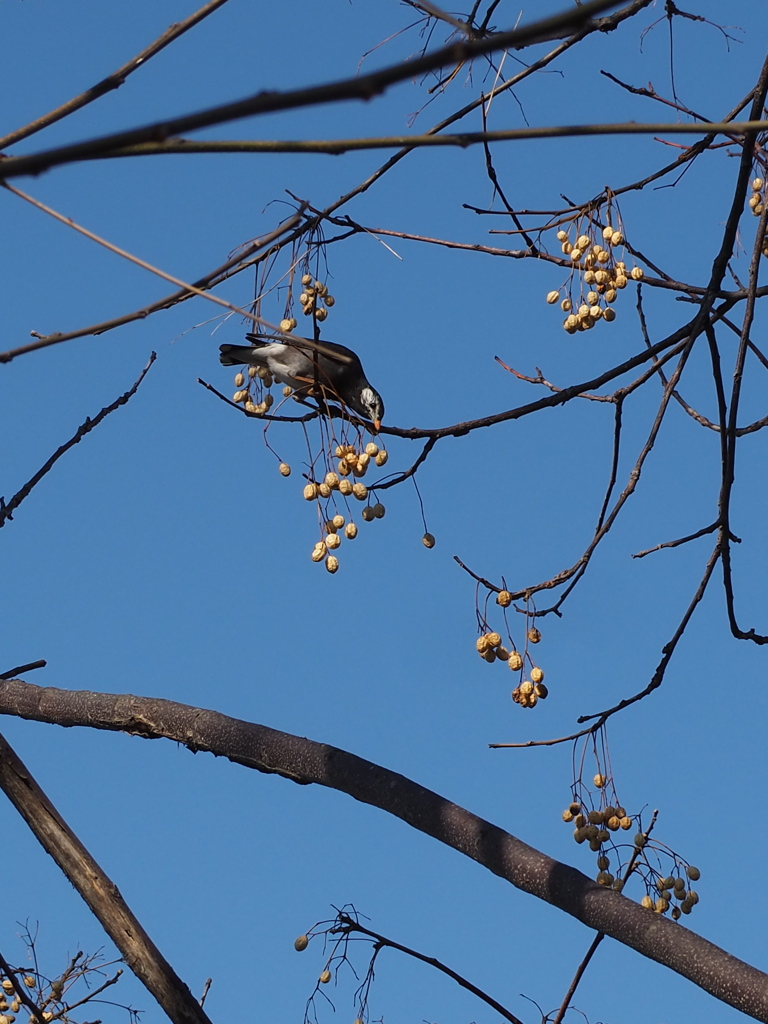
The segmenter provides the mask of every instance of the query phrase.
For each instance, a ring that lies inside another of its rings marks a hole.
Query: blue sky
[[[544,619],[539,654],[551,697],[530,714],[511,704],[509,672],[477,659],[473,583],[451,557],[516,588],[548,578],[578,558],[591,536],[611,464],[612,409],[586,401],[439,444],[417,476],[435,549],[424,549],[418,500],[408,484],[386,492],[387,518],[362,527],[333,578],[309,560],[317,525],[301,494],[302,435],[287,425],[272,427],[269,440],[296,471],[284,481],[261,430],[199,386],[199,376],[228,394],[233,374],[218,364],[218,344],[241,342],[244,325],[199,299],[112,332],[34,353],[0,367],[0,491],[8,499],[61,442],[133,383],[153,349],[159,356],[138,394],[63,458],[1,532],[3,666],[45,658],[49,666],[28,679],[41,685],[157,696],[217,710],[343,747],[413,778],[590,875],[594,860],[560,820],[571,781],[571,748],[488,751],[487,743],[567,735],[579,714],[598,711],[645,687],[704,570],[710,539],[634,561],[629,554],[695,530],[716,518],[719,442],[674,405],[632,500],[558,619]],[[377,930],[456,967],[526,1021],[558,1004],[592,937],[582,926],[384,814],[335,793],[299,787],[169,744],[6,719],[2,729],[194,993],[212,976],[209,1014],[299,1020],[324,959],[315,945],[299,958],[292,940],[336,906],[353,902]],[[643,346],[630,289],[619,298],[617,322],[570,338],[544,296],[562,284],[562,272],[542,262],[501,259],[400,240],[364,235],[328,248],[329,285],[337,300],[323,336],[355,348],[387,407],[386,423],[403,427],[444,425],[513,407],[540,395],[499,368],[494,357],[565,386],[635,353]],[[765,896],[757,885],[763,852],[765,669],[760,650],[729,638],[718,572],[658,692],[610,722],[608,737],[620,797],[630,811],[660,809],[657,837],[703,870],[692,928],[760,968],[764,960]],[[286,188],[321,208],[371,174],[386,155],[215,155],[107,161],[66,166],[16,185],[116,244],[186,281],[198,277],[288,213]],[[362,56],[415,18],[397,3],[265,4],[233,0],[106,97],[13,149],[20,154],[241,97],[355,74]],[[1,0],[3,131],[21,125],[102,78],[192,10],[178,0],[69,6]],[[2,194],[3,350],[26,343],[30,332],[68,331],[143,306],[172,289],[8,194]],[[664,11],[655,6],[609,35],[592,38],[494,104],[489,127],[676,118],[674,112],[617,89],[599,71],[671,94],[667,25],[638,38]],[[344,211],[367,226],[516,248],[510,236],[486,234],[506,223],[463,210],[493,201],[481,148],[415,152]],[[737,162],[722,148],[693,164],[676,187],[627,194],[619,202],[627,237],[677,279],[705,283],[730,204]],[[678,152],[652,138],[501,143],[492,151],[501,182],[516,207],[550,209],[638,179]],[[39,955],[52,976],[72,951],[106,945],[100,928],[9,806],[4,815],[6,893],[0,923],[0,949],[9,961],[24,960],[18,921],[39,922]],[[592,1022],[735,1021],[736,1012],[616,943],[604,942],[574,1001]],[[681,100],[717,120],[752,88],[764,57],[764,39],[751,28],[730,42],[712,25],[678,20],[674,80]],[[201,133],[216,138],[327,138],[404,132],[426,94],[408,81],[375,100],[253,119]],[[747,435],[739,452],[734,510],[737,603],[743,624],[765,630],[765,437]],[[486,1022],[492,1013],[447,981],[387,950],[380,961],[370,1007],[373,1020]],[[654,417],[661,390],[654,382],[627,403],[621,486]],[[490,86],[478,68],[435,98],[414,123],[422,131]],[[654,341],[677,327],[690,312],[670,293],[646,289],[646,313]],[[713,419],[717,412],[705,353],[694,352],[682,391]],[[342,976],[319,1020],[354,1020],[354,978]],[[418,50],[414,31],[375,49],[362,69],[392,64]],[[744,420],[765,414],[761,372],[751,364],[744,399]],[[128,976],[111,993],[158,1020],[159,1009]],[[253,280],[243,273],[217,292],[239,306],[252,298]],[[392,469],[410,466],[419,447],[395,437],[387,440]],[[744,216],[737,273],[746,279],[755,221]],[[755,6],[737,2],[727,18],[748,29]],[[496,9],[497,27],[514,26],[521,11],[507,3]],[[717,22],[722,5],[700,0],[694,11]],[[524,21],[560,8],[548,1],[522,13]],[[105,1022],[126,1019],[104,1006]]]

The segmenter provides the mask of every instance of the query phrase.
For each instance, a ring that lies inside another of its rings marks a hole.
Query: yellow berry
[[[294,944],[294,948],[298,951],[302,951],[306,949],[308,945],[309,940],[307,935],[303,934],[296,938]]]
[[[356,499],[361,501],[366,499],[368,492],[366,486],[359,482],[355,482],[352,487],[352,493]]]
[[[539,643],[541,639],[541,633],[537,628],[533,627],[527,631],[527,637],[530,643]]]
[[[518,651],[514,651],[510,653],[507,663],[511,671],[519,671],[523,666],[523,661],[522,657]]]
[[[341,495],[347,496],[351,495],[353,486],[351,482],[347,479],[343,479],[339,482],[339,486],[338,488]]]
[[[594,776],[593,781],[595,787],[599,789],[604,787],[606,780],[604,775],[599,773]]]
[[[615,231],[612,235],[610,241],[612,246],[620,246],[623,242],[623,236],[620,231]]]
[[[388,458],[388,453],[384,450],[380,450],[375,457],[375,462],[376,466],[381,467],[387,462]]]
[[[280,325],[280,330],[285,333],[290,332],[292,328],[293,324],[291,319],[285,319],[281,320]]]
[[[642,268],[637,266],[630,271],[630,275],[633,280],[642,280],[644,276],[644,272]]]
[[[326,560],[325,565],[328,572],[332,574],[336,573],[339,567],[339,563],[337,558],[333,555],[329,555]]]
[[[356,525],[352,521],[346,525],[345,530],[345,534],[348,539],[354,539],[357,535],[358,530]]]
[[[433,548],[435,545],[435,537],[431,533],[427,532],[422,536],[422,542],[425,547],[429,549]]]
[[[326,984],[331,980],[331,974],[330,970],[326,969],[320,974],[319,980],[321,983]]]
[[[568,312],[572,309],[572,302],[570,298],[564,298],[560,304],[563,311]]]
[[[544,674],[542,670],[538,667],[533,667],[530,672],[530,676],[533,683],[537,683],[542,682],[544,678]]]
[[[287,463],[281,462],[279,466],[279,470],[280,474],[287,478],[291,473],[291,468]]]
[[[610,322],[614,321],[616,317],[616,312],[611,306],[603,310],[602,316],[605,321]]]
[[[506,590],[501,590],[498,594],[496,600],[497,604],[504,608],[509,607],[512,602],[512,597],[510,592]]]
[[[558,291],[553,290],[548,293],[546,298],[547,304],[556,304],[560,296]]]
[[[334,532],[329,534],[326,540],[326,545],[329,550],[334,550],[338,548],[341,543],[341,539],[338,534]]]
[[[366,446],[365,450],[365,454],[371,457],[374,457],[379,454],[379,449],[377,445],[373,442],[369,442]]]
[[[316,500],[318,493],[318,489],[317,484],[310,482],[303,488],[303,495],[306,501]]]
[[[245,377],[240,371],[235,375],[234,382],[236,387],[241,389],[245,381]]]

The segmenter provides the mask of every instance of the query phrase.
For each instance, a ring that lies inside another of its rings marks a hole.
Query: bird
[[[359,358],[355,352],[342,345],[329,342],[312,342],[297,337],[285,342],[248,333],[245,338],[252,344],[247,346],[227,344],[220,345],[220,362],[226,366],[246,364],[265,367],[277,381],[307,395],[318,394],[336,399],[359,415],[370,420],[378,432],[384,415],[384,405],[381,397],[368,381]]]

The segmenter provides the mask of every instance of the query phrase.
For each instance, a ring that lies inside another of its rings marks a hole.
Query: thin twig
[[[12,520],[15,511],[38,483],[53,467],[62,456],[105,419],[111,413],[128,402],[138,389],[156,358],[156,353],[152,352],[148,362],[132,387],[108,406],[104,407],[93,419],[87,418],[68,441],[61,445],[43,465],[13,496],[7,503],[0,497],[0,529],[8,521]]]

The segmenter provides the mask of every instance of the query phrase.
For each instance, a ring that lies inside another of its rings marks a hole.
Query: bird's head
[[[370,385],[366,385],[360,392],[360,407],[359,411],[373,422],[375,428],[378,432],[380,428],[384,413],[384,405],[381,396]]]

